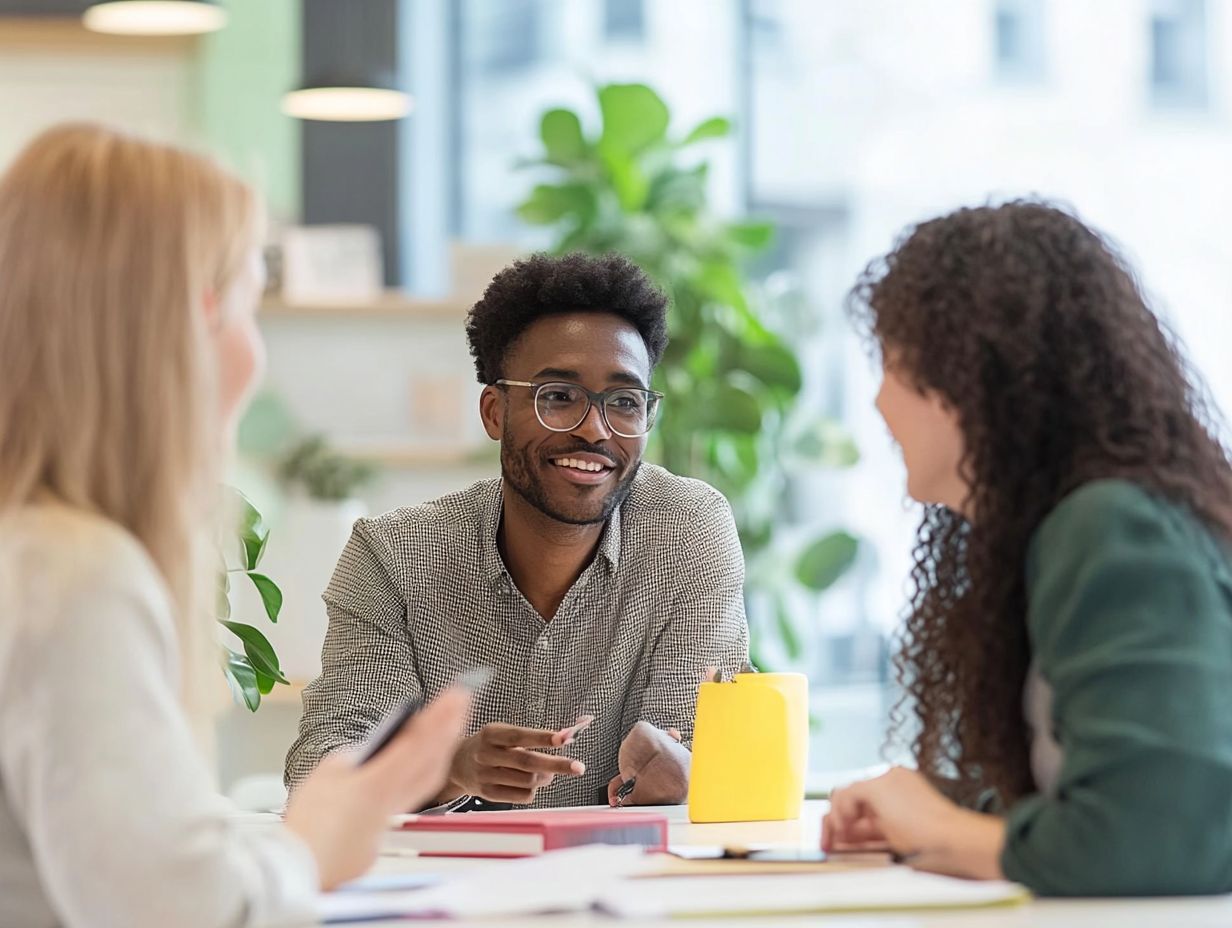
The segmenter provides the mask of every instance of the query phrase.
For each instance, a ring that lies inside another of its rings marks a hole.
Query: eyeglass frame
[[[657,420],[657,408],[655,418],[650,427],[638,435],[628,435],[613,427],[607,416],[606,403],[609,394],[630,390],[636,390],[654,397],[657,403],[661,403],[665,397],[663,393],[651,389],[638,386],[624,386],[602,391],[591,391],[579,384],[563,380],[555,380],[539,382],[518,381],[501,378],[489,385],[507,387],[512,386],[534,389],[534,393],[532,399],[536,417],[542,427],[553,432],[560,433],[573,431],[585,422],[592,408],[597,407],[605,427],[615,435],[625,438],[640,438],[649,434]],[[572,387],[581,391],[587,397],[587,406],[581,417],[574,426],[567,428],[555,428],[544,422],[538,407],[538,392],[545,387],[558,384]]]

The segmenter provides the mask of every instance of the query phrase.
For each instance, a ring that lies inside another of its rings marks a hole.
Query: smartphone
[[[771,849],[757,850],[749,852],[746,859],[750,861],[773,863],[816,863],[825,862],[828,858],[826,852],[816,849],[773,848]]]
[[[366,763],[383,750],[406,723],[413,716],[423,707],[423,700],[417,697],[407,701],[383,720],[374,730],[360,752],[359,759],[360,764]],[[480,666],[460,674],[455,682],[472,693],[479,691],[489,682],[492,676],[491,667]]]
[[[827,853],[819,849],[763,847],[715,846],[672,846],[669,852],[675,856],[690,860],[740,860],[771,863],[816,863],[825,862],[828,858]]]

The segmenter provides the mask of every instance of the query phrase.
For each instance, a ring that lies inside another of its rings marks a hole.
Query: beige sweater
[[[228,817],[229,806],[216,792],[175,695],[178,660],[169,597],[148,555],[132,537],[110,522],[66,507],[51,504],[28,507],[0,520],[0,926],[242,926],[309,921],[317,878],[311,855],[297,838],[279,828],[263,835],[240,831]]]

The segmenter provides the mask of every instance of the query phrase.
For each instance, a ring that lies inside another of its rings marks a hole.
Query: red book
[[[665,851],[668,839],[668,823],[666,817],[657,814],[623,810],[614,811],[504,811],[420,816],[405,822],[386,838],[390,846],[417,850],[424,856],[457,857],[522,857],[538,855],[546,851],[592,844],[639,845],[651,850]]]

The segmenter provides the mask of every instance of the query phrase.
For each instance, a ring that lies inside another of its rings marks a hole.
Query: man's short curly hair
[[[467,317],[466,333],[480,383],[490,384],[501,378],[504,359],[510,347],[533,322],[550,315],[578,312],[600,312],[618,315],[636,328],[646,344],[652,368],[659,363],[667,344],[666,296],[637,265],[617,253],[600,256],[572,253],[561,256],[538,254],[519,260],[496,275]]]

